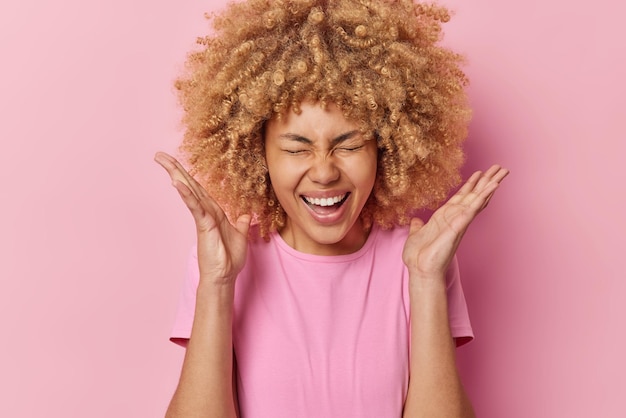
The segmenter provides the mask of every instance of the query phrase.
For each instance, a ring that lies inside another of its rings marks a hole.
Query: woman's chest
[[[251,280],[239,294],[236,303],[233,337],[239,372],[238,380],[240,403],[247,416],[386,417],[400,416],[408,384],[409,350],[408,320],[403,294],[403,278],[397,274],[381,277],[361,272],[354,277],[348,275],[329,277],[318,274],[296,277],[248,278]],[[256,415],[256,410],[269,412]]]

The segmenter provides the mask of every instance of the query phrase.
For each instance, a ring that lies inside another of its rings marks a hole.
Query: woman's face
[[[325,111],[318,104],[306,102],[301,105],[302,112],[298,115],[289,111],[282,120],[271,119],[266,125],[265,136],[266,161],[273,189],[287,216],[286,224],[279,232],[285,241],[296,250],[306,253],[324,255],[337,255],[355,252],[363,245],[367,237],[359,218],[361,212],[374,186],[377,164],[377,150],[376,141],[361,134],[356,124],[346,119],[336,105],[329,105]]]

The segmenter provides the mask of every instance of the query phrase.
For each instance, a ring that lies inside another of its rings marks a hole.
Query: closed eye
[[[365,146],[363,145],[359,145],[361,146],[347,147],[342,147],[338,148],[339,150],[346,151],[356,151],[363,148]]]

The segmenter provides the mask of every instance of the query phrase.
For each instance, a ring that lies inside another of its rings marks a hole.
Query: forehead
[[[296,135],[303,136],[313,141],[316,140],[331,139],[348,132],[355,131],[359,132],[359,125],[353,121],[346,118],[339,107],[333,104],[330,104],[324,108],[318,103],[305,102],[300,105],[300,114],[290,110],[279,118],[273,118],[268,121],[266,125],[266,139],[288,139],[288,135]]]

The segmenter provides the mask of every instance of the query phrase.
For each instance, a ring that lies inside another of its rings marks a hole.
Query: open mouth
[[[347,199],[351,193],[345,193],[345,194],[333,197],[325,198],[312,198],[305,196],[301,196],[302,200],[314,211],[321,214],[331,212],[340,208]]]

